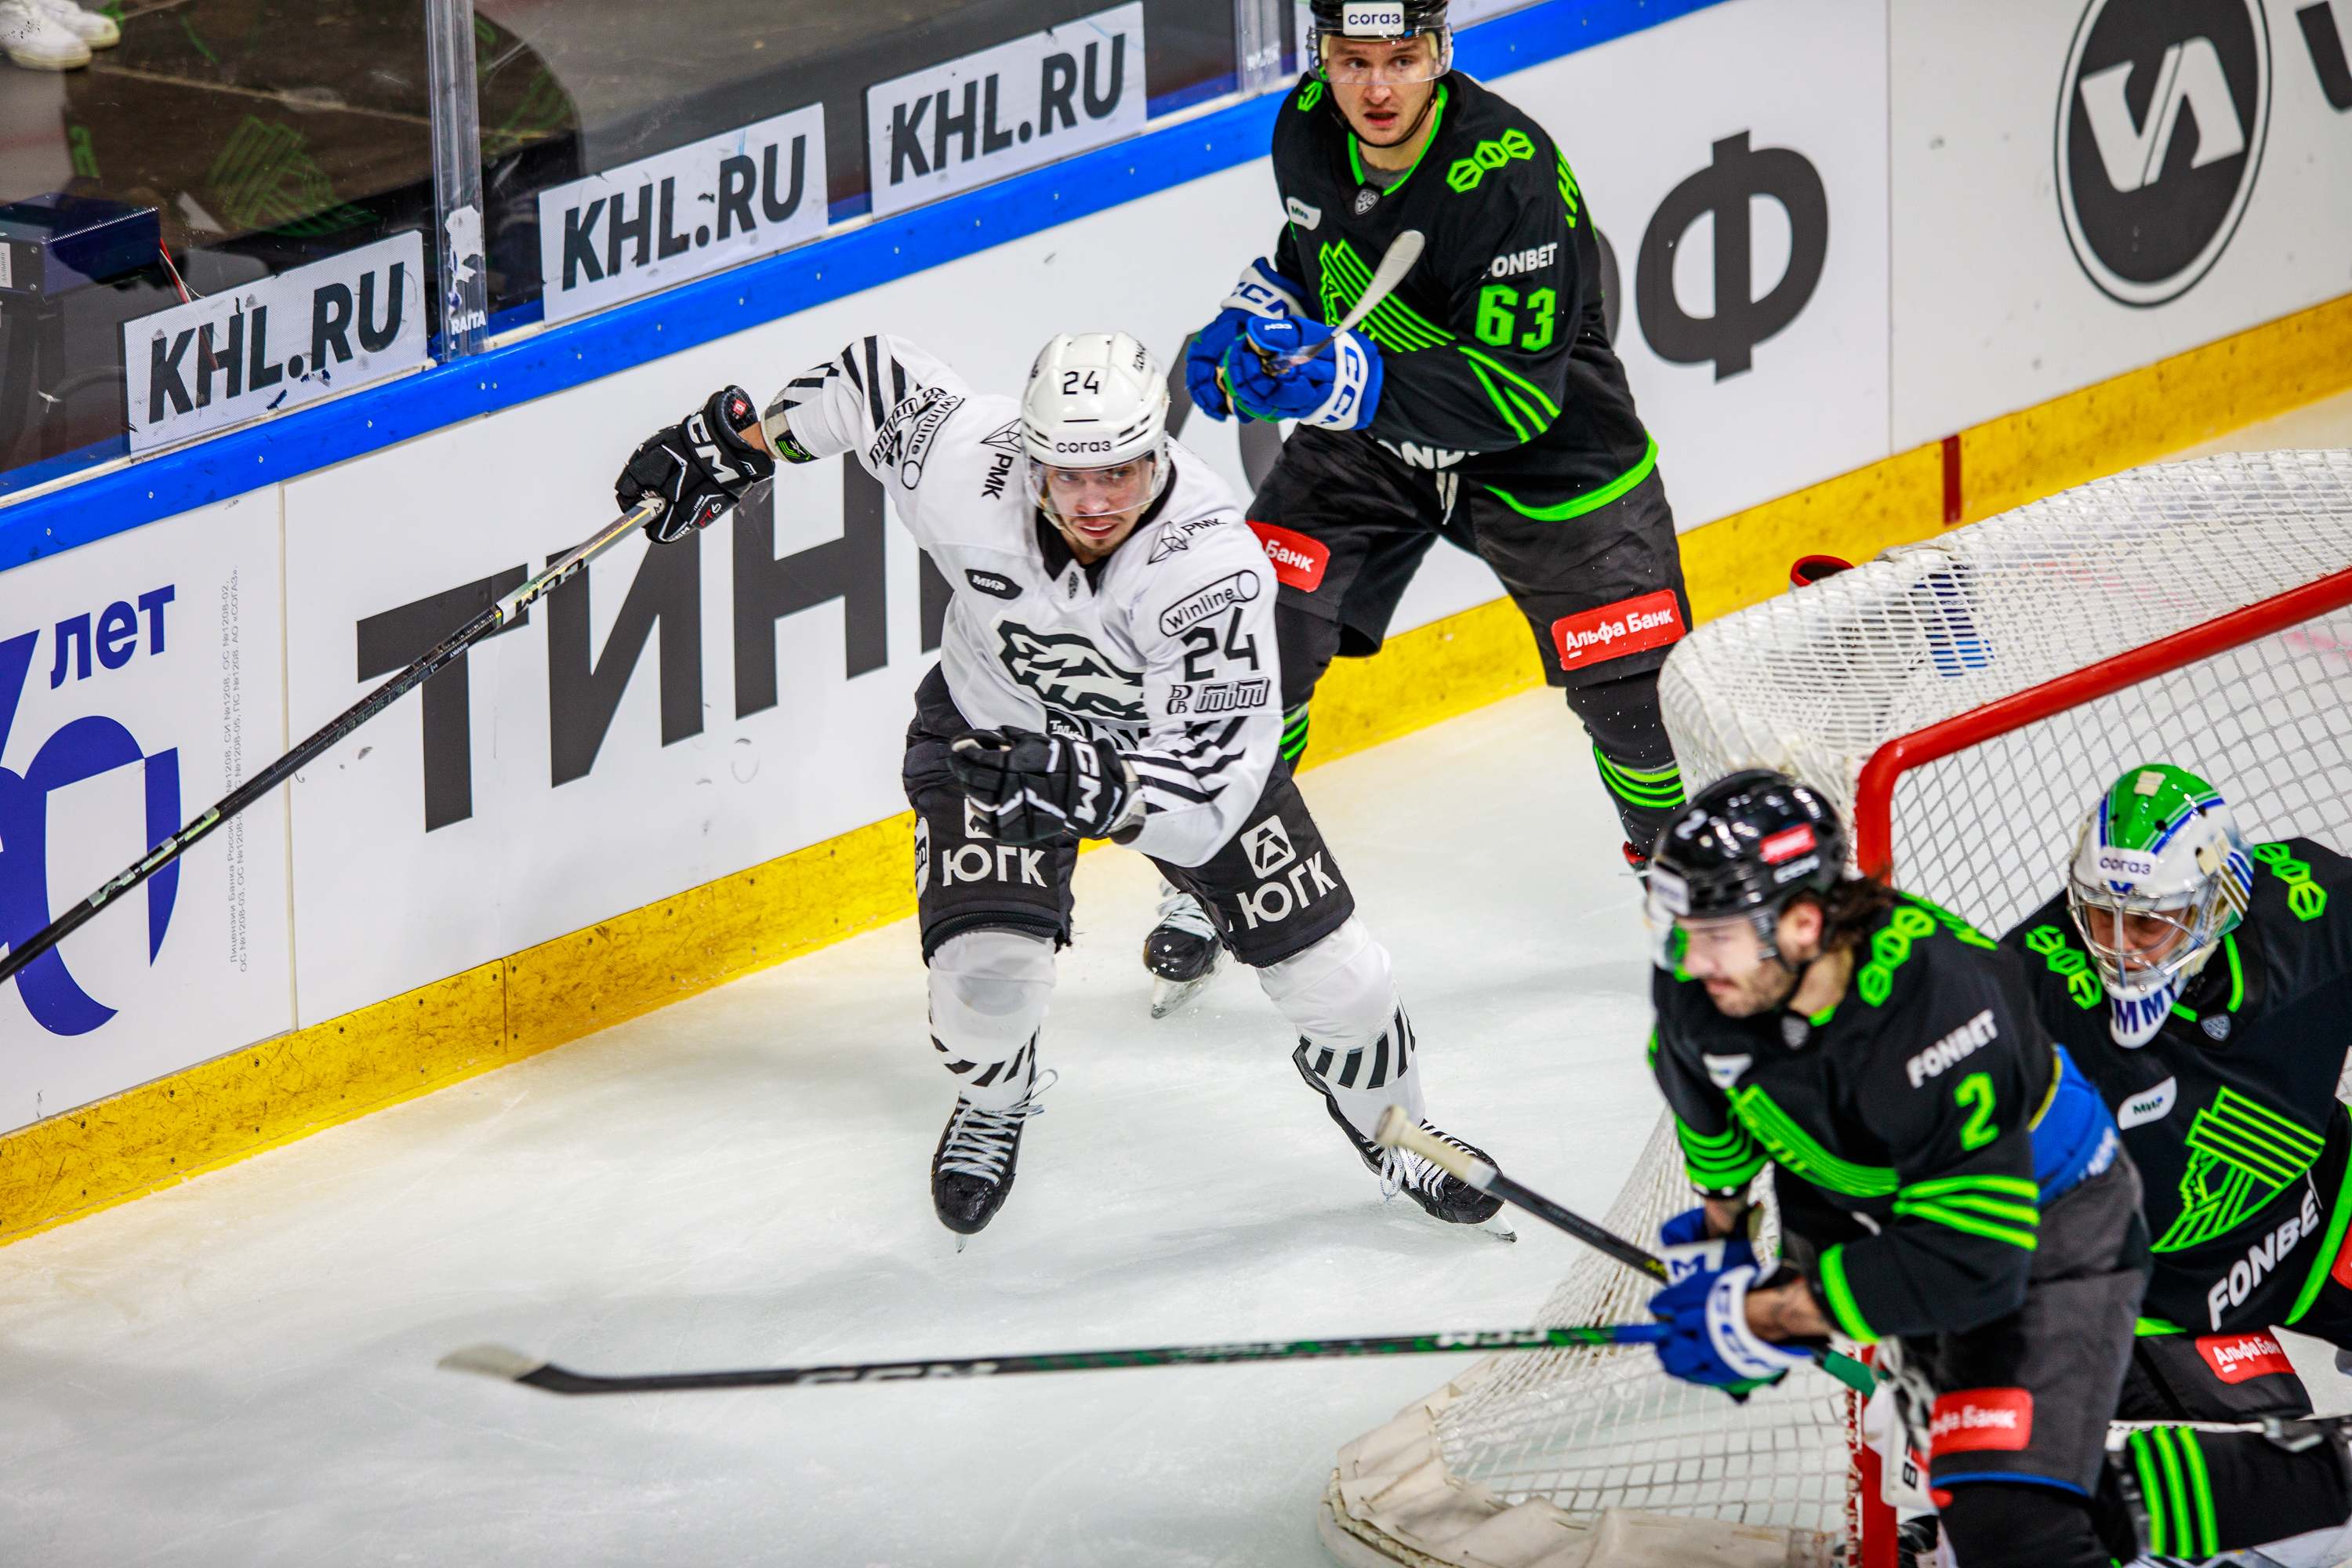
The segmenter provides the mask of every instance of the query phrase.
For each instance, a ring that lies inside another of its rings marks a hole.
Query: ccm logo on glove
[[[1562,668],[1588,665],[1679,641],[1686,629],[1674,592],[1668,588],[1561,618],[1551,627]]]

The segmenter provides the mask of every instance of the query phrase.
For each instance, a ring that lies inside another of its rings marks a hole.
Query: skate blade
[[[1165,1017],[1177,1010],[1200,993],[1214,976],[1216,971],[1213,968],[1209,973],[1192,980],[1177,982],[1154,977],[1150,1016],[1155,1020]]]

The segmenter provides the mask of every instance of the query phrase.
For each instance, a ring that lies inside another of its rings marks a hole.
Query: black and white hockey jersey
[[[767,407],[770,424],[782,414],[798,446],[815,458],[845,452],[885,485],[895,511],[953,589],[940,658],[955,704],[974,725],[1111,738],[1137,773],[1146,812],[1132,847],[1176,866],[1200,866],[1230,839],[1258,799],[1275,762],[1281,727],[1272,572],[1230,490],[1201,459],[1170,440],[1171,481],[1131,536],[1094,567],[1078,564],[1027,498],[1016,399],[974,393],[953,369],[902,338],[867,335],[788,384]]]
[[[1964,1331],[2015,1310],[2026,1289],[2041,1218],[2031,1122],[2053,1092],[2058,1060],[2014,961],[1954,916],[1907,896],[1861,940],[1846,997],[1810,1019],[1780,1009],[1746,1019],[1724,1016],[1697,980],[1658,973],[1653,977],[1658,1029],[1651,1046],[1654,1073],[1675,1115],[1693,1184],[1711,1194],[1741,1190],[1772,1160],[1783,1227],[1817,1254],[1808,1273],[1823,1308],[1844,1333],[1860,1340]]]
[[[2255,874],[2247,917],[2189,984],[2157,1035],[2142,1048],[2125,1048],[2112,1039],[2106,995],[2061,893],[2003,938],[2024,959],[2042,1020],[2109,1105],[2145,1183],[2144,1207],[2155,1255],[2146,1312],[2199,1334],[2292,1324],[2316,1296],[2337,1260],[2351,1214],[2352,1124],[2336,1095],[2352,1042],[2352,861],[2308,839],[2250,846]]]

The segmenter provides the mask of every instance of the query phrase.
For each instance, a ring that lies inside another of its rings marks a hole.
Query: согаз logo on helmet
[[[2253,191],[2267,131],[2272,74],[2268,35],[2260,0],[2091,0],[2077,29],[2063,77],[2056,129],[2056,180],[2062,214],[2075,257],[2095,286],[2121,303],[2140,307],[2159,305],[2182,295],[2206,275],[2231,241]]]

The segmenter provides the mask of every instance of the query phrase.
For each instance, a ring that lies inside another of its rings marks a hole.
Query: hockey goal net
[[[1992,933],[2003,932],[2056,890],[2079,816],[2125,767],[2162,759],[2198,772],[2231,800],[2250,844],[2303,836],[2352,852],[2352,451],[2232,455],[2133,470],[1957,531],[1698,628],[1678,647],[1661,677],[1666,720],[1689,788],[1748,766],[1790,773],[1830,793],[1853,821],[1859,860]],[[1864,1482],[1853,1399],[1823,1374],[1797,1373],[1743,1405],[1664,1379],[1647,1348],[1496,1354],[1344,1449],[1321,1504],[1325,1543],[1341,1562],[1482,1568],[1584,1568],[1606,1563],[1892,1564],[1891,1519]],[[1639,1320],[1652,1287],[1602,1257],[1586,1253],[1542,1308],[1544,1324]],[[1691,1201],[1670,1126],[1663,1121],[1605,1223],[1640,1238]]]

